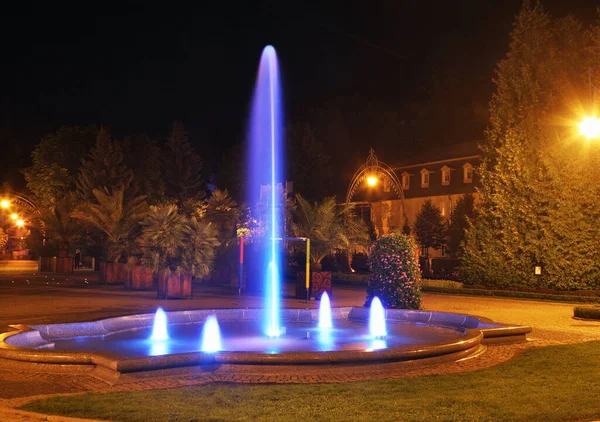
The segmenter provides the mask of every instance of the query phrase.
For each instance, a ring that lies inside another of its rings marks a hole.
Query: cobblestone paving
[[[508,345],[490,345],[474,356],[455,362],[427,365],[403,362],[363,365],[329,366],[300,366],[286,365],[271,367],[253,365],[232,367],[228,365],[211,368],[192,368],[163,371],[159,374],[138,374],[134,376],[123,376],[115,386],[100,378],[90,367],[64,367],[24,364],[0,360],[0,420],[30,421],[45,420],[46,416],[17,411],[13,409],[35,398],[57,395],[87,392],[135,391],[201,385],[215,382],[260,384],[265,383],[336,383],[454,373],[473,371],[504,363],[528,348],[600,340],[600,322],[572,320],[573,304],[518,300],[499,298],[464,297],[424,294],[425,309],[472,314],[507,323],[532,326],[534,330],[524,343]],[[0,309],[0,328],[8,332],[10,324],[21,323],[25,324],[91,320],[110,316],[153,311],[159,304],[167,310],[244,307],[260,307],[261,298],[250,296],[240,298],[221,289],[204,287],[195,292],[194,300],[180,301],[159,301],[153,292],[126,292],[120,287],[94,285],[91,274],[79,274],[60,285],[45,284],[46,278],[33,279],[29,274],[0,277],[0,299],[4,305]],[[333,306],[361,306],[364,299],[364,291],[357,289],[335,287]],[[284,306],[297,308],[316,307],[314,302],[306,302],[287,296],[283,301]],[[54,418],[53,420],[76,420],[65,418]]]

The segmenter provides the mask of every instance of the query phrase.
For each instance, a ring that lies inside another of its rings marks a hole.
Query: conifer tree
[[[110,136],[108,130],[102,128],[97,135],[96,142],[87,160],[82,163],[76,184],[77,194],[80,199],[85,200],[93,200],[94,196],[93,193],[94,189],[102,190],[106,188],[112,191],[122,188],[124,189],[126,197],[133,197],[137,192],[137,187],[134,181],[133,171],[124,164],[124,156],[121,146],[114,140]]]
[[[185,204],[186,200],[198,200],[203,199],[205,195],[203,179],[201,173],[203,167],[203,163],[201,158],[193,148],[189,142],[188,133],[180,122],[174,122],[171,133],[168,138],[167,145],[167,149],[164,160],[164,165],[167,196],[178,201],[180,206]]]
[[[586,97],[587,76],[590,63],[588,48],[590,33],[571,17],[552,19],[539,3],[526,1],[515,21],[507,56],[498,64],[495,81],[497,89],[490,103],[490,125],[487,131],[480,171],[481,181],[479,215],[475,223],[466,232],[461,274],[466,281],[497,286],[521,285],[566,288],[579,288],[598,284],[600,274],[591,263],[599,258],[597,245],[598,223],[596,207],[591,205],[598,197],[598,168],[593,158],[584,156],[585,143],[576,134],[576,127],[559,123],[580,118],[569,105]],[[535,266],[542,266],[542,277],[534,275]]]
[[[445,238],[445,228],[441,211],[429,198],[423,205],[416,217],[414,229],[417,242],[422,246],[420,247],[438,249],[444,244]]]

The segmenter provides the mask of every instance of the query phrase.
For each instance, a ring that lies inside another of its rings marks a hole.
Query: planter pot
[[[56,272],[56,257],[40,257],[38,261],[38,271],[41,272]]]
[[[331,272],[325,271],[319,272],[311,272],[309,291],[309,298],[313,298],[319,301],[322,295],[325,291],[331,299],[332,295],[332,279]],[[296,297],[306,299],[306,272],[298,272],[296,276]]]
[[[130,276],[128,280],[125,285],[126,289],[137,290],[152,290],[154,286],[154,273],[150,268],[139,265],[135,265],[131,267]]]
[[[56,260],[56,272],[59,273],[71,273],[74,271],[73,262],[73,258],[65,257],[57,257]]]
[[[105,264],[105,269],[104,280],[106,284],[124,284],[128,282],[130,275],[130,270],[126,263],[114,263],[110,262]],[[102,272],[102,264],[101,266],[101,274]]]
[[[174,273],[161,271],[158,276],[158,286],[157,297],[161,299],[178,298],[193,298],[192,289],[192,279],[191,275],[182,273]]]

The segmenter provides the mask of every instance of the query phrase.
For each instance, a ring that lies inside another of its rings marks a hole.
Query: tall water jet
[[[378,297],[374,297],[371,302],[369,317],[369,332],[372,338],[378,339],[382,339],[386,337],[387,333],[385,315],[385,311]]]
[[[332,328],[332,315],[330,301],[329,297],[327,292],[323,292],[320,300],[318,326],[321,329],[328,329]]]
[[[167,324],[167,317],[165,311],[159,307],[155,314],[152,333],[151,340],[156,341],[163,341],[168,340],[169,336],[168,337]]]
[[[208,353],[214,353],[218,351],[222,350],[221,341],[220,329],[217,320],[215,316],[211,315],[206,320],[204,324],[202,329],[201,340],[201,351]]]
[[[269,244],[262,259],[262,268],[264,268],[265,290],[265,333],[270,337],[276,337],[281,334],[280,317],[280,256],[279,252],[283,221],[284,203],[283,189],[279,189],[278,185],[283,186],[282,156],[283,157],[281,97],[278,64],[275,49],[271,46],[266,46],[262,53],[255,87],[250,124],[250,135],[248,157],[248,166],[250,170],[247,196],[248,202],[258,209],[269,210],[257,217]]]

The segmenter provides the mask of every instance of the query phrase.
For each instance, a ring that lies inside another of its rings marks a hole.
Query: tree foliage
[[[582,117],[571,105],[589,103],[589,70],[594,75],[598,61],[591,60],[590,45],[595,45],[592,36],[598,30],[587,31],[572,17],[554,19],[537,3],[526,2],[516,18],[507,56],[497,65],[496,91],[490,103],[490,125],[487,133],[480,173],[481,182],[479,215],[474,225],[467,229],[461,273],[465,281],[500,286],[517,285],[550,287],[567,289],[598,287],[600,278],[600,269],[592,263],[600,260],[600,250],[597,245],[600,225],[597,204],[600,197],[598,149],[587,144],[576,134],[575,121]],[[534,266],[542,266],[542,277],[534,275]]]
[[[294,189],[298,192],[302,192],[303,197],[310,201],[314,201],[322,198],[331,193],[332,171],[328,155],[325,151],[323,143],[316,139],[314,130],[311,125],[304,123],[297,123],[288,127],[286,133],[286,138],[289,148],[287,152],[288,162],[286,167],[289,175],[288,179],[294,182]]]
[[[192,274],[197,277],[206,277],[212,269],[216,249],[219,244],[214,225],[205,219],[194,216],[188,217],[179,212],[178,206],[170,203],[150,207],[148,214],[141,224],[143,228],[141,237],[138,242],[143,251],[142,263],[157,271],[180,272]]]
[[[133,171],[126,166],[124,162],[124,154],[122,148],[118,142],[112,139],[107,129],[102,128],[97,135],[95,145],[89,155],[87,160],[82,163],[76,183],[77,193],[82,200],[91,200],[95,198],[94,190],[98,190],[107,189],[116,191],[123,190],[127,197],[133,197],[137,192],[137,187],[134,182],[134,176]]]
[[[452,212],[449,225],[447,231],[447,245],[449,254],[455,257],[462,255],[462,245],[467,227],[475,220],[476,213],[475,211],[474,198],[472,194],[465,194],[457,200]]]
[[[176,200],[180,206],[187,200],[192,199],[201,199],[205,197],[203,179],[201,173],[203,167],[203,163],[200,157],[190,144],[187,131],[180,122],[174,122],[169,136],[167,142],[167,150],[164,157],[164,166],[167,196]]]
[[[429,198],[423,205],[417,215],[414,227],[417,242],[424,248],[430,248],[439,249],[444,245],[445,239],[445,227],[441,211]]]
[[[112,190],[105,189],[93,189],[94,201],[88,201],[80,204],[72,214],[73,217],[88,223],[105,235],[107,239],[108,255],[107,260],[117,262],[123,259],[127,260],[133,249],[136,232],[140,223],[147,213],[147,204],[144,197],[140,196],[130,199],[126,199],[124,193],[124,185]]]
[[[98,131],[97,127],[91,126],[82,127],[78,126],[62,126],[57,132],[46,135],[35,148],[31,154],[32,165],[22,170],[27,183],[27,188],[31,191],[36,202],[41,207],[52,207],[55,203],[74,189],[81,162],[93,145]]]
[[[336,252],[365,252],[369,241],[368,229],[364,223],[353,214],[353,206],[346,204],[338,206],[334,197],[328,197],[319,202],[311,203],[298,194],[296,196],[297,204],[293,211],[291,230],[295,237],[305,237],[311,239],[311,258],[314,268],[320,269],[322,260],[327,256]]]

